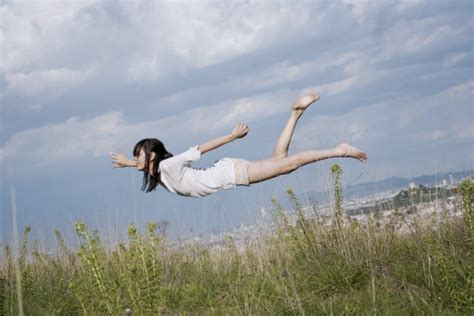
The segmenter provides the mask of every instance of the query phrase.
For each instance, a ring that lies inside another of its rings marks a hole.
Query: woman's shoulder
[[[179,155],[183,157],[184,157],[186,161],[196,161],[200,159],[201,155],[201,153],[198,145],[191,147],[184,152]]]
[[[163,161],[169,161],[169,163],[176,162],[174,163],[179,163],[195,161],[199,160],[201,156],[201,152],[199,151],[198,146],[194,146],[190,147],[186,150],[182,152]]]
[[[175,156],[169,153],[166,154],[158,159],[159,163],[159,167],[161,168],[161,167],[166,165],[170,163]]]
[[[166,171],[172,169],[176,169],[178,165],[182,165],[182,159],[180,159],[179,155],[175,155],[175,156],[170,157],[160,161],[159,165],[159,169],[163,171]]]
[[[159,169],[162,169],[160,170],[166,169],[166,167],[172,162],[172,158],[175,156],[168,158],[167,158],[163,160],[162,159],[159,163]]]

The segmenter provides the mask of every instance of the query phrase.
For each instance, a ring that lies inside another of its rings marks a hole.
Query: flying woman
[[[326,150],[312,150],[300,152],[288,157],[288,150],[292,135],[297,122],[305,110],[314,102],[320,99],[317,94],[307,94],[293,103],[291,115],[276,144],[272,157],[262,160],[254,161],[232,158],[223,158],[215,162],[212,167],[205,169],[199,169],[191,167],[191,162],[199,160],[201,155],[247,135],[249,130],[247,125],[239,123],[230,134],[190,148],[181,154],[173,155],[167,151],[162,142],[155,138],[143,139],[136,144],[133,150],[134,159],[130,160],[121,153],[110,153],[113,168],[133,167],[144,173],[142,190],[148,192],[153,191],[159,184],[170,192],[189,197],[203,197],[220,190],[234,188],[238,186],[246,186],[292,172],[304,165],[328,158],[343,157],[354,158],[363,162],[367,162],[367,155],[360,150],[346,143],[342,143],[334,148]]]

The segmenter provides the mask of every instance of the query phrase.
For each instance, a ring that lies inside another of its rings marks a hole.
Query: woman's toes
[[[319,95],[312,93],[310,94],[305,95],[296,101],[292,106],[293,110],[298,110],[303,111],[310,105],[316,101],[319,100]]]
[[[366,153],[363,152],[359,155],[358,159],[363,162],[367,162],[367,160],[368,158]]]

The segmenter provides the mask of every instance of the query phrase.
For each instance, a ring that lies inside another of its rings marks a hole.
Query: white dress
[[[195,146],[182,153],[161,161],[159,165],[160,181],[161,185],[170,192],[176,193],[183,196],[194,197],[202,197],[221,190],[235,188],[237,184],[234,167],[234,159],[230,158],[223,158],[215,162],[212,167],[205,169],[197,169],[191,167],[191,162],[199,160],[202,153],[198,150],[198,146]]]

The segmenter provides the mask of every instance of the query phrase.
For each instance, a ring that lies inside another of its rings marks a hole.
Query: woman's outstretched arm
[[[113,168],[135,167],[137,166],[137,162],[135,159],[133,160],[128,159],[126,156],[121,153],[117,153],[111,152],[109,155],[112,161]]]
[[[198,146],[198,150],[203,154],[235,140],[235,139],[242,138],[248,133],[249,129],[247,125],[240,123],[234,128],[234,129],[231,134],[227,135],[217,138],[205,143]]]

